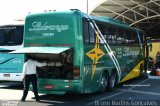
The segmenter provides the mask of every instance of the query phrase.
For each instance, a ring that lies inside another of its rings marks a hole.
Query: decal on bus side
[[[99,48],[99,39],[97,35],[96,36],[96,40],[95,47],[93,49],[86,53],[87,56],[93,61],[92,64],[92,75],[91,79],[93,79],[96,69],[96,65],[99,59],[103,57],[105,53]]]

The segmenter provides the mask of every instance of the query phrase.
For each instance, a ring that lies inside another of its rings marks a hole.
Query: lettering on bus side
[[[128,56],[134,56],[135,57],[139,55],[139,51],[137,50],[133,50],[132,48],[126,47],[124,49],[120,48],[116,48],[117,56],[119,58],[120,58]]]
[[[53,38],[54,34],[55,33],[42,33],[42,36],[47,37],[52,36]]]
[[[133,48],[125,47],[124,50],[125,54],[124,52],[123,56],[131,56],[129,55],[134,56],[135,56],[139,55],[139,51],[133,50],[131,49]]]
[[[47,22],[41,23],[43,22],[33,22],[32,24],[32,28],[29,28],[29,31],[39,31],[50,30],[60,32],[65,31],[69,29],[69,25],[48,25],[48,23]]]

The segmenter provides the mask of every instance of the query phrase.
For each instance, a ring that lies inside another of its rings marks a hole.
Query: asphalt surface
[[[25,102],[21,102],[19,101],[22,95],[23,91],[23,87],[22,83],[12,82],[0,82],[0,106],[160,106],[160,79],[151,79],[141,78],[137,78],[118,85],[113,91],[104,93],[102,94],[97,93],[89,94],[75,94],[55,95],[46,95],[40,94],[40,102],[35,102],[34,96],[32,92],[30,91]]]

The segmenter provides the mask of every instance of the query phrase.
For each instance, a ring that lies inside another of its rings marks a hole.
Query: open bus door
[[[29,57],[35,60],[40,61],[46,61],[47,63],[51,63],[50,65],[38,68],[37,69],[37,73],[39,77],[39,78],[48,79],[68,79],[70,80],[75,79],[79,79],[79,67],[73,67],[73,51],[71,47],[28,47],[21,49],[20,49],[9,53],[14,53],[16,54],[21,53],[25,54]],[[73,71],[74,69],[74,73]],[[77,74],[78,72],[78,76]]]

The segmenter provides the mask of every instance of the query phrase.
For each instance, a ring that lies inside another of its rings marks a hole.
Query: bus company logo
[[[43,22],[45,23],[39,22],[34,22],[31,24],[32,28],[29,28],[29,31],[43,31],[48,30],[60,32],[65,31],[69,29],[69,25],[48,25],[48,22]]]

